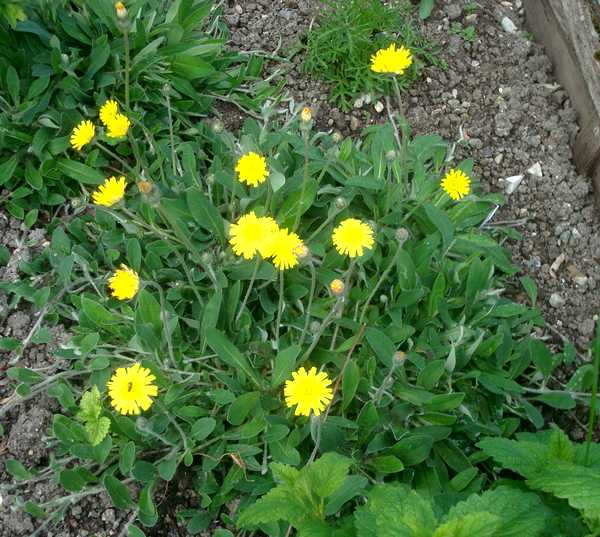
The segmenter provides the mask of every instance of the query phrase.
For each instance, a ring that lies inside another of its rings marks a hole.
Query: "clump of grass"
[[[411,5],[404,2],[392,1],[384,5],[380,0],[327,0],[318,25],[310,31],[307,37],[307,51],[304,67],[307,72],[331,84],[330,100],[345,110],[351,109],[354,99],[364,93],[386,94],[390,81],[371,72],[369,68],[371,55],[378,49],[386,46],[393,42],[400,43],[410,48],[416,60],[408,72],[399,81],[403,90],[417,77],[425,62],[444,67],[444,62],[440,60],[436,46],[425,39],[417,28]]]

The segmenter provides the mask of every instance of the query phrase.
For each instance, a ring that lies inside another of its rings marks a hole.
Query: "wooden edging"
[[[594,26],[587,0],[523,0],[528,25],[535,37],[544,47],[554,66],[556,76],[568,93],[574,107],[578,114],[580,129],[573,148],[575,164],[579,173],[591,177],[594,183],[597,204],[600,208],[600,63],[595,57],[600,49],[600,41]]]

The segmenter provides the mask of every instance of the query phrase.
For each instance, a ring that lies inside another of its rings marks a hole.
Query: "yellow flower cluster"
[[[110,138],[119,138],[124,137],[127,133],[131,124],[129,118],[119,112],[117,103],[113,98],[104,103],[100,109],[99,114],[101,123],[107,128],[106,135]],[[74,127],[70,137],[71,146],[75,149],[80,150],[86,145],[92,141],[95,135],[96,131],[95,125],[89,120],[82,120],[79,124]]]
[[[230,238],[229,242],[235,254],[248,260],[254,258],[257,253],[264,259],[271,258],[272,262],[278,269],[283,270],[296,266],[303,253],[304,246],[299,236],[285,228],[280,228],[272,217],[257,217],[253,211],[241,217],[236,224],[232,224],[229,231]]]

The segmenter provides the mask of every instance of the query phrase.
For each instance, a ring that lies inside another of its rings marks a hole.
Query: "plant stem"
[[[245,294],[242,303],[234,320],[234,324],[237,324],[246,305],[253,287],[256,278],[260,263],[261,259],[259,256],[257,256],[252,274]]]
[[[125,56],[125,104],[128,111],[130,110],[129,88],[130,82],[130,58],[129,37],[129,33],[128,28],[124,28],[123,33]]]
[[[304,204],[304,198],[309,175],[308,171],[309,159],[308,155],[309,145],[308,135],[309,135],[307,128],[303,128],[304,154],[304,161],[303,178],[299,201],[298,201],[296,214],[292,230],[296,231],[300,222],[300,218]]]
[[[585,465],[587,466],[589,462],[590,447],[593,440],[593,435],[596,419],[597,405],[598,387],[600,367],[600,318],[597,322],[596,337],[594,345],[594,354],[595,358],[594,363],[594,377],[593,381],[589,415],[585,457]]]
[[[96,146],[107,154],[112,158],[116,160],[129,171],[133,171],[133,168],[124,160],[115,153],[102,145],[97,141],[93,141]]]
[[[165,93],[167,108],[168,116],[169,136],[171,149],[172,171],[174,176],[178,175],[177,174],[176,163],[176,155],[174,139],[173,123],[171,107],[170,100],[170,90],[169,86],[165,84],[164,93]]]
[[[279,352],[279,335],[284,304],[284,271],[280,269],[280,277],[279,294],[278,309],[277,314],[275,335],[276,337],[276,348]]]
[[[301,349],[308,331],[310,319],[310,314],[316,286],[316,271],[314,265],[312,261],[309,262],[309,267],[311,274],[311,282],[309,299],[306,311],[305,321],[302,333],[298,344]]]

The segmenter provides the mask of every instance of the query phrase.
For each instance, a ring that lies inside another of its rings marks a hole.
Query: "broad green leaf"
[[[57,160],[58,168],[67,176],[81,183],[92,185],[97,185],[102,183],[106,180],[104,176],[101,172],[82,163],[63,158]]]
[[[188,208],[194,219],[200,227],[214,234],[219,240],[222,245],[226,243],[226,237],[224,227],[223,219],[215,207],[206,197],[203,192],[195,187],[187,192],[186,196]]]
[[[546,464],[548,448],[542,444],[534,442],[519,441],[502,438],[486,438],[476,445],[497,462],[501,464],[503,468],[515,471],[525,477],[533,475]]]
[[[224,333],[215,328],[207,330],[206,335],[207,343],[219,357],[223,361],[232,368],[241,370],[260,388],[261,382],[258,376],[251,366],[247,359],[227,337]]]
[[[501,525],[501,518],[486,512],[468,514],[460,518],[453,519],[437,528],[432,537],[493,537],[501,535],[498,531]]]
[[[311,488],[320,498],[328,498],[342,486],[348,474],[348,471],[353,461],[336,453],[330,452],[325,454],[311,464],[305,469],[307,481],[311,484]]]
[[[15,480],[20,481],[24,481],[30,479],[34,475],[26,469],[18,460],[14,459],[7,459],[4,464],[6,470]]]
[[[360,379],[360,371],[355,361],[350,359],[346,367],[342,381],[342,391],[343,401],[342,408],[346,409],[354,398]]]
[[[130,507],[132,503],[132,499],[128,489],[125,485],[111,474],[107,474],[104,479],[104,485],[115,507],[122,509],[126,509]]]
[[[430,15],[433,9],[435,0],[420,0],[419,9],[419,17],[424,20],[428,18]]]
[[[278,352],[275,359],[271,382],[272,387],[276,387],[282,384],[286,380],[290,379],[291,374],[295,368],[296,360],[301,350],[298,345],[294,344]]]
[[[195,421],[191,428],[190,436],[197,441],[200,441],[205,439],[212,433],[216,426],[216,420],[211,417],[205,417],[199,419]]]

